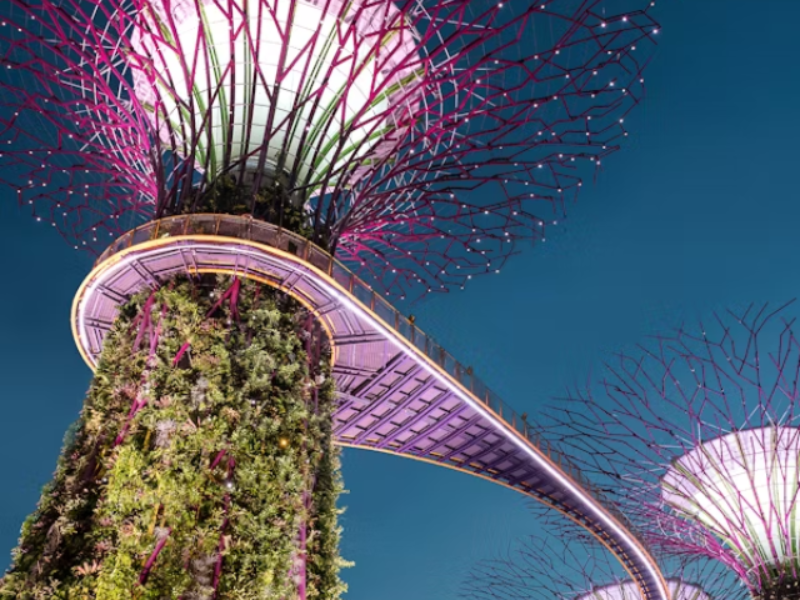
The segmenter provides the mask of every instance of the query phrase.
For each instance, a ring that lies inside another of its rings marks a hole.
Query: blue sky
[[[800,197],[796,185],[796,142],[800,137],[797,25],[800,20],[800,3],[795,0],[659,0],[657,16],[662,23],[661,44],[647,75],[648,98],[626,121],[632,132],[623,151],[606,161],[597,181],[586,185],[568,220],[548,234],[547,243],[513,258],[501,274],[473,280],[465,291],[432,298],[410,308],[418,323],[513,405],[532,416],[567,386],[585,381],[608,354],[683,321],[692,322],[716,309],[755,301],[780,303],[798,295]],[[5,458],[0,498],[0,563],[14,545],[20,525],[54,467],[64,430],[76,417],[91,375],[73,346],[67,317],[73,293],[90,267],[90,259],[70,249],[53,230],[30,220],[10,195],[0,201],[0,263],[5,275],[0,295],[0,454]],[[461,474],[380,454],[347,450],[344,455],[344,473],[348,490],[343,553],[358,564],[344,575],[351,588],[348,600],[454,600],[465,571],[477,560],[493,555],[517,536],[532,533],[537,526],[520,495]]]

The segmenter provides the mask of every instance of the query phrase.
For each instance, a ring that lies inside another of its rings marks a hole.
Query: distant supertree
[[[462,596],[471,600],[641,600],[640,590],[630,576],[599,542],[571,522],[544,514],[538,507],[533,507],[538,516],[536,533],[518,541],[502,556],[480,562],[470,571],[463,585]],[[667,557],[663,568],[672,600],[741,600],[747,597],[746,589],[740,586],[736,578],[717,562],[701,557],[686,562]]]
[[[575,393],[554,411],[558,431],[584,467],[605,479],[608,492],[615,495],[634,521],[640,524],[647,539],[662,550],[681,555],[702,555],[719,560],[735,572],[756,599],[800,597],[800,429],[798,423],[800,346],[793,330],[794,320],[785,308],[774,310],[766,305],[715,317],[694,331],[680,327],[673,335],[656,337],[633,354],[620,354],[606,366],[601,393]]]
[[[543,239],[546,223],[562,216],[565,202],[625,134],[624,117],[642,96],[642,73],[658,30],[646,7],[621,0],[478,1],[444,0],[7,0],[0,10],[0,177],[39,221],[56,227],[76,248],[99,252],[113,237],[146,222],[110,246],[78,294],[73,327],[82,352],[97,372],[74,436],[68,438],[55,478],[23,530],[14,565],[0,588],[0,594],[22,598],[275,598],[336,598],[340,592],[336,498],[340,485],[333,436],[332,334],[324,326],[331,320],[354,329],[339,357],[363,341],[363,354],[343,376],[349,385],[373,372],[376,352],[337,291],[327,306],[312,305],[327,276],[335,277],[333,254],[358,270],[385,294],[422,294],[462,285],[475,274],[497,271],[518,239]],[[299,292],[298,251],[316,279]],[[268,258],[279,266],[255,267],[249,262]],[[275,284],[277,267],[294,277]]]

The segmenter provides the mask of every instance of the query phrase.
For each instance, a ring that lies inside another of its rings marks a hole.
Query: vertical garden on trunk
[[[207,275],[173,280],[136,296],[123,307],[105,346],[80,417],[67,439],[53,480],[44,490],[37,511],[25,521],[12,568],[0,582],[0,597],[26,599],[253,599],[338,598],[344,587],[337,575],[340,565],[336,500],[341,488],[337,452],[332,443],[331,418],[334,399],[327,342],[319,326],[297,302],[270,287],[236,278]]]

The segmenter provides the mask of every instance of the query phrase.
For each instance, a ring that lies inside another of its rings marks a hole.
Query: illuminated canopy
[[[632,581],[596,587],[584,595],[579,596],[574,600],[641,600],[641,594],[638,586]],[[682,581],[678,579],[668,579],[667,584],[672,600],[712,600],[700,587]]]
[[[702,443],[675,461],[662,480],[662,499],[670,507],[686,518],[696,520],[723,540],[749,570],[765,565],[777,565],[797,556],[797,548],[800,541],[800,517],[797,513],[797,499],[799,487],[800,428],[775,426],[734,432]]]
[[[195,165],[213,177],[226,165],[244,162],[247,170],[284,174],[307,189],[318,190],[334,170],[375,159],[391,149],[420,103],[419,80],[425,66],[418,53],[418,34],[392,2],[298,0],[294,2],[267,3],[262,0],[242,0],[234,4],[208,0],[152,0],[141,11],[131,42],[135,92],[165,141],[172,139],[183,157],[194,151]]]

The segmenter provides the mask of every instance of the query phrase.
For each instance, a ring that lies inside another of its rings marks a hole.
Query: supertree
[[[646,538],[659,548],[676,555],[701,555],[718,560],[735,572],[754,598],[793,598],[799,595],[800,568],[798,511],[800,440],[797,409],[800,350],[786,306],[774,310],[765,305],[719,315],[695,330],[681,327],[671,335],[658,336],[632,354],[620,354],[607,364],[600,394],[589,391],[572,394],[553,414],[558,431],[584,468],[605,479],[606,490],[615,495],[633,520],[641,524]]]
[[[562,519],[556,520],[535,506],[537,518],[536,534],[518,540],[506,551],[495,558],[480,561],[470,570],[462,586],[462,597],[473,600],[641,600],[641,594],[636,584],[600,543],[574,524]],[[670,595],[673,600],[740,600],[747,597],[747,592],[727,569],[715,561],[705,558],[684,561],[662,556]]]
[[[345,308],[314,305],[315,285],[295,263],[276,291],[274,269],[294,254],[336,276],[337,256],[386,293],[402,297],[461,286],[475,274],[497,271],[518,240],[542,238],[546,222],[562,216],[564,203],[624,135],[624,116],[642,98],[642,73],[657,30],[648,8],[603,1],[548,0],[530,4],[365,0],[9,0],[0,23],[2,177],[37,220],[53,225],[78,249],[99,252],[112,237],[144,222],[106,249],[76,298],[73,324],[81,352],[96,372],[82,412],[37,510],[24,524],[15,560],[0,593],[19,598],[164,598],[336,598],[340,592],[336,496],[341,487],[332,429],[336,384],[363,379],[378,352],[369,345],[363,362],[335,370],[353,339],[333,341],[328,322],[358,324]],[[257,261],[272,256],[284,261],[264,267]]]

